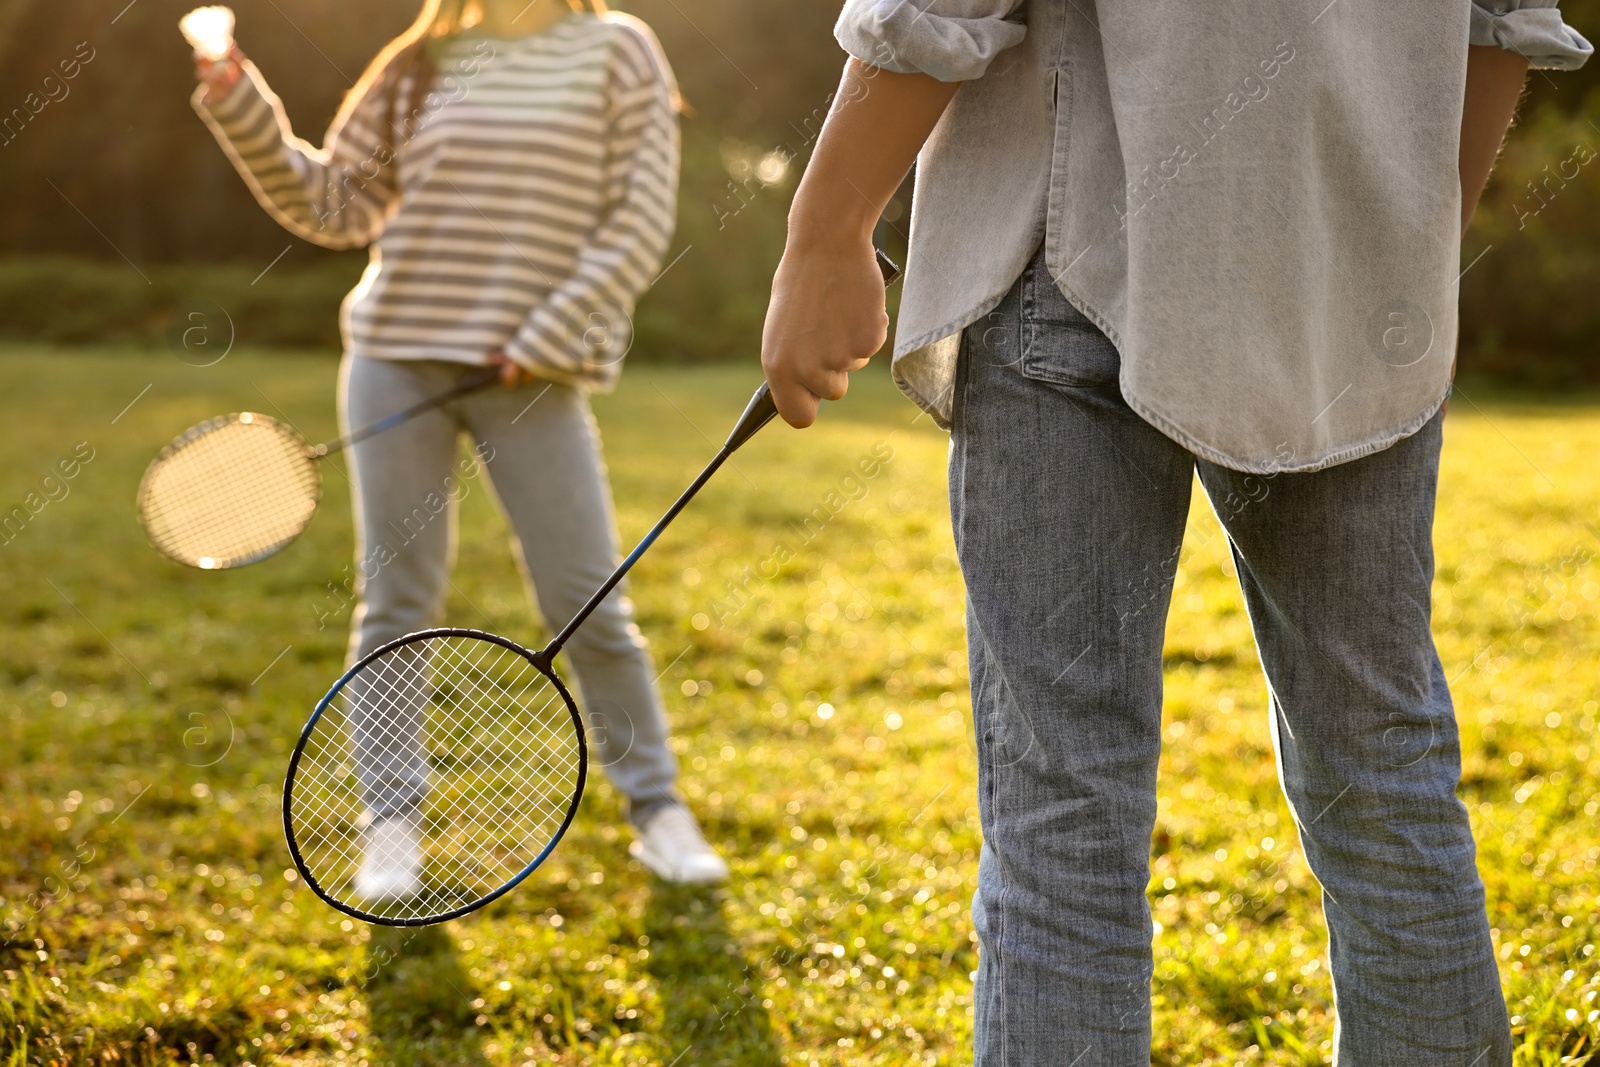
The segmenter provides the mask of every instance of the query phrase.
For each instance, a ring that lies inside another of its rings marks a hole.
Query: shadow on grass
[[[366,988],[371,1036],[378,1051],[377,1062],[405,1067],[487,1067],[481,1048],[482,1031],[475,1025],[474,988],[457,955],[454,942],[442,927],[397,928],[375,927],[367,947],[369,979]]]
[[[717,891],[706,888],[655,883],[645,915],[645,930],[650,939],[649,971],[656,980],[664,1009],[662,1028],[664,1060],[705,1067],[766,1067],[782,1062],[767,1009],[762,1006],[760,971],[742,956],[724,921]]]

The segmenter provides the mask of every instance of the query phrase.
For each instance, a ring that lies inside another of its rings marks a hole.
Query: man
[[[1509,1067],[1512,1050],[1467,815],[1454,793],[1461,772],[1455,716],[1429,628],[1432,520],[1442,413],[1453,367],[1460,238],[1513,113],[1527,67],[1576,68],[1592,50],[1548,0],[1303,0],[1201,4],[1146,0],[847,0],[836,33],[853,57],[795,202],[765,330],[762,360],[781,414],[803,427],[882,343],[888,326],[870,244],[871,226],[916,157],[918,180],[894,368],[899,385],[953,433],[949,493],[965,581],[984,843],[973,915],[980,941],[975,1044],[979,1064],[1090,1067],[1150,1063],[1151,922],[1145,895],[1159,751],[1163,625],[1196,471],[1228,534],[1267,677],[1280,775],[1324,899],[1337,1010],[1335,1060],[1348,1066]]]

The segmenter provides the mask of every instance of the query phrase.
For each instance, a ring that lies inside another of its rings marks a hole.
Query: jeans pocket
[[[1021,279],[1021,343],[1020,370],[1026,377],[1055,384],[1084,387],[1116,387],[1120,369],[1120,357],[1115,347],[1089,319],[1066,299],[1052,277],[1042,252],[1030,262]]]

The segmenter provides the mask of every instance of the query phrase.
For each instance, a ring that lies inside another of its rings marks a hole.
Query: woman
[[[429,0],[413,26],[381,52],[348,95],[320,150],[298,139],[259,71],[236,50],[218,64],[199,60],[198,110],[267,212],[298,236],[332,249],[372,244],[371,263],[343,306],[342,420],[358,427],[446,390],[484,364],[500,364],[508,388],[476,392],[352,449],[361,587],[350,647],[351,661],[398,637],[433,624],[442,611],[453,551],[453,510],[425,504],[459,496],[455,454],[460,433],[469,433],[511,526],[520,563],[550,625],[563,624],[612,570],[616,554],[607,478],[586,393],[614,386],[627,347],[632,306],[657,270],[673,229],[678,153],[674,78],[650,29],[632,17],[548,0]],[[638,834],[631,851],[665,880],[716,882],[728,873],[675,790],[676,768],[648,654],[619,589],[568,644],[600,762],[625,796]],[[372,821],[357,886],[369,899],[401,898],[420,884],[414,803],[380,803],[369,797]]]

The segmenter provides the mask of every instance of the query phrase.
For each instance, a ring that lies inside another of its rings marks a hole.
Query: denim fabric
[[[1455,794],[1461,766],[1454,711],[1430,631],[1431,533],[1442,416],[1385,451],[1319,472],[1246,475],[1198,459],[1136,415],[1119,394],[1117,349],[1057,291],[1040,255],[989,316],[966,329],[958,375],[950,472],[953,524],[969,599],[968,629],[984,840],[973,912],[982,951],[976,989],[976,1061],[982,1067],[1143,1067],[1150,1063],[1151,918],[1146,895],[1160,747],[1163,629],[1196,472],[1228,535],[1268,682],[1278,769],[1308,859],[1323,888],[1338,1019],[1335,1062],[1351,1067],[1508,1067],[1512,1049],[1467,814]]]
[[[611,573],[617,555],[609,489],[598,433],[584,393],[565,384],[542,383],[476,392],[352,447],[350,466],[355,488],[360,602],[353,619],[350,662],[397,637],[440,624],[454,551],[455,504],[468,493],[491,487],[512,530],[518,562],[551,630],[563,626]],[[588,724],[591,757],[630,801],[630,817],[640,825],[664,803],[678,802],[675,758],[667,746],[668,728],[646,645],[634,622],[624,587],[618,587],[573,636],[562,655],[571,664]],[[362,426],[448,389],[477,368],[465,364],[346,357],[341,380],[341,411],[346,426]],[[405,808],[426,785],[426,771],[408,731],[388,729],[384,748],[360,747],[370,803],[378,815]],[[475,464],[458,456],[458,438],[470,433],[479,461]]]

